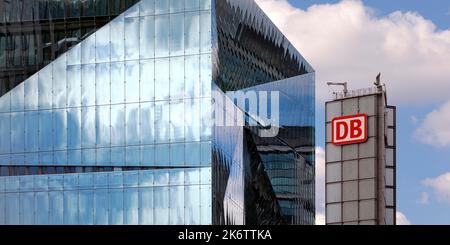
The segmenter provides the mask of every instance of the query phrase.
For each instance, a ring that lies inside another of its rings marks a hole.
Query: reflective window
[[[170,73],[169,59],[156,59],[155,62],[155,99],[158,100],[164,100],[169,98],[169,92],[170,94],[169,85],[169,77]]]
[[[66,105],[66,91],[67,87],[66,80],[66,55],[63,55],[57,59],[53,64],[53,108],[64,108]]]
[[[170,104],[166,101],[162,101],[160,102],[156,102],[155,105],[155,139],[156,143],[164,143],[169,141],[169,134],[170,126],[169,119],[170,121],[169,115],[170,117],[169,109],[170,111]]]
[[[198,54],[200,51],[200,17],[198,13],[194,12],[188,12],[186,13],[185,14],[185,29],[184,27],[185,35],[184,39],[185,41],[185,53],[186,55],[191,54]]]
[[[184,72],[184,57],[176,57],[170,59],[170,98],[172,99],[183,98],[184,92],[184,81],[185,77]]]
[[[116,63],[111,63],[111,102],[112,104],[123,103],[125,98],[125,72],[124,63],[122,62],[118,62]]]
[[[99,105],[109,104],[110,102],[110,65],[111,64],[107,63],[96,64],[96,70],[95,74],[96,84],[95,83],[96,89],[96,104]]]
[[[67,104],[69,107],[73,107],[80,106],[81,104],[81,66],[77,65],[73,65],[75,66],[67,66]]]
[[[53,110],[53,128],[54,126],[53,135],[53,149],[56,150],[63,150],[67,148],[67,114],[65,109],[59,109],[57,110]]]
[[[130,61],[125,63],[125,79],[126,89],[125,87],[126,93],[126,102],[129,103],[139,102],[140,75],[139,70],[139,62],[137,61]]]
[[[140,3],[140,14],[141,16],[154,14],[155,10],[155,0],[141,0]]]
[[[96,111],[96,145],[101,147],[110,145],[110,141],[111,137],[110,132],[110,107],[109,105],[107,106],[97,106]]]
[[[81,118],[81,129],[82,135],[81,140],[82,138],[82,146],[83,148],[90,147],[95,147],[96,139],[96,130],[95,125],[96,127],[95,116],[96,114],[95,107],[83,107],[81,113],[82,111]]]
[[[139,121],[140,123],[139,116],[139,105],[140,104],[137,103],[133,104],[127,104],[126,107],[126,144],[129,145],[137,145],[141,142],[139,142],[140,137],[139,132]]]
[[[38,87],[39,106],[40,109],[50,109],[52,105],[52,65],[49,65],[45,67],[39,72],[38,79],[39,83]]]
[[[95,105],[95,66],[94,64],[91,64],[87,65],[83,65],[82,68],[82,85],[81,83],[82,91],[82,105],[84,106],[88,106]]]
[[[170,15],[170,55],[173,56],[184,55],[184,42],[185,44],[184,37],[184,15],[183,13],[181,14],[174,14]],[[177,0],[177,1],[182,2],[182,1]]]
[[[125,144],[125,107],[122,103],[121,105],[111,105],[111,145],[114,146],[121,146]]]
[[[110,25],[105,25],[105,26],[96,31],[96,48],[95,46],[96,54],[96,61],[97,63],[110,61]]]
[[[155,17],[153,16],[146,16],[140,18],[140,58],[142,59],[149,58],[153,58],[155,54]]]
[[[125,37],[124,32],[125,34],[124,27],[124,20],[123,15],[120,15],[120,16],[111,21],[110,31],[111,41],[111,61],[122,61],[124,58]]]
[[[139,133],[140,137],[140,143],[143,144],[152,144],[154,143],[155,127],[155,112],[154,103],[152,102],[148,102],[144,103],[140,103],[140,129]]]
[[[92,34],[81,43],[82,53],[82,64],[86,64],[95,63],[95,51],[96,53],[95,45],[95,41],[96,35],[94,34],[96,33]]]
[[[125,39],[125,59],[127,60],[138,59],[139,57],[139,25],[139,17],[135,17],[137,18],[125,18],[125,34],[126,32]]]
[[[154,60],[141,60],[140,65],[140,101],[142,102],[149,101],[153,101],[155,97],[155,81],[154,83],[155,73]]]
[[[155,16],[155,57],[165,57],[169,56],[169,40],[170,24],[169,15],[159,15]],[[157,1],[165,2],[169,2],[165,0],[158,0]]]

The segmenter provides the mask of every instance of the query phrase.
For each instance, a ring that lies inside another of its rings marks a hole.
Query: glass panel
[[[79,224],[82,225],[92,225],[94,222],[94,208],[93,210],[94,200],[93,201],[94,192],[91,190],[80,190],[79,195]]]
[[[109,214],[108,199],[108,190],[102,189],[97,189],[94,194],[94,205],[95,211],[94,209],[95,215],[94,224],[99,225],[107,225],[108,223]]]
[[[81,108],[68,108],[67,111],[67,130],[68,136],[67,141],[69,150],[70,149],[75,149],[80,148],[81,144]]]
[[[155,21],[154,16],[146,16],[140,18],[140,57],[141,59],[146,58],[153,58],[155,54]]]
[[[201,198],[201,208],[200,206],[201,214],[201,224],[207,225],[211,225],[212,221],[211,216],[212,212],[211,207],[212,202],[211,199],[212,195],[211,190],[211,185],[202,185],[200,186]]]
[[[86,64],[95,63],[95,40],[96,36],[95,33],[93,33],[81,43],[82,51],[82,64]]]
[[[169,213],[170,220],[170,224],[173,225],[182,225],[185,223],[184,220],[184,186],[173,186],[171,187],[170,188],[170,215]]]
[[[36,75],[31,76],[28,80],[24,82],[24,87],[25,105],[25,110],[37,110],[38,108],[38,74],[34,74]],[[7,95],[3,95],[2,99],[4,97]],[[3,106],[1,105],[0,105],[1,108]],[[1,101],[3,102],[2,104],[5,102]]]
[[[73,66],[68,66],[67,69],[67,103],[69,107],[73,107],[80,106],[81,104],[81,66],[77,65]]]
[[[169,141],[169,115],[170,115],[169,111],[170,109],[168,101],[163,101],[159,102],[155,102],[155,137],[156,143],[164,143]]]
[[[200,2],[200,9],[203,10],[207,9],[211,9],[211,0],[199,0]]]
[[[24,113],[22,112],[18,112],[14,113],[11,113],[11,148],[12,152],[24,152],[24,142],[25,138],[24,131]]]
[[[40,225],[44,225],[49,224],[49,199],[48,192],[37,192],[35,198],[35,210],[36,210],[35,214],[36,218],[35,220],[36,224]]]
[[[124,221],[123,223],[127,225],[135,225],[139,224],[139,192],[137,188],[127,188],[125,189],[124,190]]]
[[[188,13],[185,13],[185,38],[184,36],[185,43],[185,53],[186,55],[191,54],[198,54],[200,51],[200,17],[198,12],[192,12]],[[188,4],[185,5],[188,6]]]
[[[141,144],[153,144],[154,142],[154,121],[155,117],[154,112],[154,104],[153,102],[150,102],[146,103],[142,103],[140,106],[140,140]]]
[[[151,188],[145,187],[139,189],[139,224],[142,225],[152,225],[154,224],[153,219],[153,210],[154,212],[153,205],[154,207],[153,202],[154,201],[153,194],[153,189]],[[154,211],[157,212],[157,210]]]
[[[67,114],[65,109],[57,109],[53,110],[53,138],[54,150],[63,150],[67,148]]]
[[[127,145],[135,145],[139,144],[140,135],[139,134],[139,104],[127,104],[126,107],[126,141]]]
[[[125,94],[125,82],[124,84],[125,78],[124,63],[122,62],[119,62],[115,63],[111,63],[111,103],[113,104],[122,103],[124,102]]]
[[[125,12],[124,14],[126,18],[130,17],[134,17],[139,16],[139,5],[137,4],[131,7],[126,11]]]
[[[111,164],[114,166],[124,166],[125,164],[125,148],[123,147],[113,147],[115,148],[111,148]]]
[[[81,49],[82,51],[81,43],[73,47],[68,51],[67,52],[67,64],[70,65],[77,65],[81,64]]]
[[[66,105],[66,91],[67,87],[66,80],[66,58],[65,54],[62,54],[57,60],[53,62],[53,108],[64,108]]]
[[[6,222],[4,223],[11,225],[18,225],[19,223],[19,208],[16,207],[19,207],[19,194],[17,193],[9,193],[5,194],[5,204],[6,208],[5,210]]]
[[[155,97],[155,89],[154,76],[155,78],[154,69],[154,60],[142,60],[140,64],[140,100],[141,102],[146,101],[153,101]]]
[[[185,0],[185,11],[187,11],[198,10],[199,8],[199,0]]]
[[[201,55],[200,60],[200,64],[201,64],[200,68],[200,72],[201,82],[200,81],[201,87],[201,95],[205,97],[207,96],[211,96],[211,88],[212,78],[211,71],[212,73],[211,60],[211,56],[209,55]]]
[[[140,147],[138,146],[134,146],[130,147],[127,147],[126,150],[126,165],[129,166],[140,166]]]
[[[110,106],[108,105],[106,106],[97,106],[96,114],[97,118],[96,123],[96,145],[101,147],[104,146],[110,146],[110,141],[111,137],[110,130]]]
[[[185,147],[183,146],[186,144],[182,143],[184,144],[172,144],[170,150],[171,148],[171,160],[170,162],[172,166],[184,166]]]
[[[155,217],[154,215],[155,220],[155,224],[160,225],[168,225],[169,223],[169,188],[167,187],[158,187],[154,188],[154,201]]]
[[[185,172],[185,185],[190,185],[199,184],[200,182],[200,169],[198,168],[192,168],[190,169],[186,169]]]
[[[212,132],[212,116],[211,103],[211,99],[209,98],[205,98],[201,99],[201,117],[202,122],[201,129],[201,139],[204,140],[209,140],[211,136]]]
[[[55,151],[54,154],[54,165],[58,165],[60,166],[67,165],[67,151]]]
[[[11,111],[23,111],[24,109],[24,84],[22,83],[18,85],[13,89],[11,91],[11,96],[12,100],[11,107]]]
[[[63,216],[64,220],[64,224],[68,225],[72,224],[70,225],[78,224],[78,209],[79,211],[78,204],[78,191],[64,191],[64,212]]]
[[[184,90],[184,57],[178,57],[174,58],[170,58],[170,98],[172,99],[183,98]]]
[[[0,135],[2,135],[2,137],[0,137],[0,154],[3,153],[9,153],[11,149],[10,147],[11,139],[11,121],[10,114],[8,113],[0,113]],[[36,127],[35,133],[36,141],[32,142],[28,142],[30,147],[28,148],[37,149],[37,129]]]
[[[124,44],[125,40],[124,29],[124,19],[123,15],[120,15],[110,22],[110,26],[111,32],[110,34],[111,38],[111,61],[122,61],[124,58]]]
[[[52,65],[50,64],[45,67],[40,71],[39,72],[39,77],[38,79],[39,83],[38,87],[39,99],[39,108],[42,109],[50,109],[52,105]]]
[[[139,183],[139,172],[137,171],[125,171],[127,172],[123,172],[123,178],[124,186],[127,187],[138,187]]]
[[[94,149],[82,149],[82,153],[81,151],[82,157],[82,165],[87,166],[95,166],[96,164],[96,150]]]
[[[207,141],[209,142],[202,142],[201,145],[201,162],[202,166],[208,166],[211,164],[212,158],[211,154],[212,152],[212,147],[211,142]]]
[[[199,225],[200,223],[200,186],[196,185],[190,185],[185,187],[185,224],[188,225]]]
[[[96,78],[96,105],[99,105],[110,104],[110,64],[108,63],[103,63],[101,64],[97,64],[96,67],[96,74],[95,72]]]
[[[137,18],[126,18],[125,21],[125,57],[126,60],[138,59],[139,57],[139,27],[140,29],[139,22],[139,17],[135,17]]]
[[[155,148],[155,166],[169,166],[170,164],[170,145],[163,144],[161,145],[156,145]]]
[[[110,189],[109,198],[109,206],[110,210],[109,211],[109,224],[112,225],[122,225],[124,222],[124,214],[123,212],[124,206],[123,189]]]
[[[164,100],[169,98],[169,78],[170,72],[169,59],[157,59],[155,62],[155,99],[158,100]]]
[[[194,98],[199,97],[200,93],[200,61],[199,56],[186,56],[185,65],[185,97],[192,98]]]
[[[185,133],[186,141],[199,141],[200,139],[200,100],[196,99],[194,100],[185,100]]]
[[[99,166],[110,166],[111,164],[111,153],[110,148],[97,148],[96,157],[96,165]]]
[[[64,197],[63,192],[59,191],[51,191],[53,192],[49,192],[49,208],[50,212],[49,223],[53,225],[61,225],[64,223],[63,216]]]
[[[140,3],[140,15],[142,16],[147,15],[154,14],[155,6],[155,0],[141,0]]]
[[[154,166],[155,164],[155,149],[153,145],[149,145],[147,146],[142,146],[141,149],[141,156],[140,160],[141,162],[141,166]]]
[[[139,77],[140,76],[139,71],[139,61],[132,61],[130,62],[126,62],[125,66],[126,70],[125,76],[126,92],[126,102],[129,103],[139,102],[139,88],[140,84]]]
[[[125,144],[125,105],[111,105],[111,145],[116,146],[121,146]]]
[[[155,17],[155,57],[165,57],[169,56],[169,39],[170,25],[169,16],[167,15],[158,15],[156,16]],[[164,0],[161,1],[168,3],[168,1]],[[158,0],[156,1],[160,1],[162,0]]]
[[[68,151],[68,161],[67,165],[72,166],[81,165],[81,150],[71,150],[73,151]]]
[[[8,93],[0,97],[0,112],[10,112],[11,93]],[[36,90],[36,95],[35,93],[36,99],[36,103],[35,105],[37,110],[37,88]],[[25,107],[26,109],[28,105],[27,104],[32,102],[27,102],[27,99],[25,99],[26,107]],[[37,87],[37,83],[36,81],[36,85]],[[26,91],[25,89],[25,93],[27,93]]]
[[[211,44],[212,46],[211,39],[211,20],[212,22],[211,16],[211,12],[207,11],[205,12],[201,12],[200,15],[200,52],[204,53],[205,52],[211,52]]]
[[[170,110],[170,138],[171,142],[179,142],[184,141],[185,136],[184,127],[184,103],[181,99],[180,101],[171,101]]]
[[[184,4],[185,0],[170,0],[170,12],[172,13],[176,12],[180,12],[184,10]]]
[[[85,106],[95,105],[95,67],[94,63],[89,65],[83,65],[82,68],[82,105]]]
[[[23,193],[20,193],[20,222],[21,225],[31,225],[35,224],[34,218],[34,205],[35,201],[34,192],[27,192]],[[30,181],[29,177],[27,181]]]
[[[95,107],[83,107],[82,110],[82,128],[81,126],[82,132],[82,146],[83,148],[88,147],[95,147],[96,139],[95,118]]]
[[[169,11],[169,1],[165,0],[155,0],[155,14],[161,14],[168,13]]]
[[[39,150],[44,151],[49,151],[53,150],[53,141],[51,136],[53,127],[52,124],[52,111],[50,110],[43,110],[39,111]]]
[[[97,63],[104,62],[109,62],[110,60],[110,25],[107,24],[98,30],[96,32],[96,61]]]
[[[170,15],[170,55],[173,56],[184,55],[184,14],[182,13],[180,14],[174,14]],[[183,2],[179,0],[175,0],[180,2],[182,3]]]

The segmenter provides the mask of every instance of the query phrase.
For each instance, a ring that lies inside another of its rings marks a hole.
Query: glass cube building
[[[136,1],[114,0],[0,0],[0,224],[314,224],[314,70],[257,5],[253,0],[146,0]],[[260,131],[265,128],[264,123],[227,95],[231,91],[279,92],[279,115],[278,134],[268,137],[261,136]],[[228,126],[211,123],[221,116],[231,114],[234,121],[242,120],[246,123]]]

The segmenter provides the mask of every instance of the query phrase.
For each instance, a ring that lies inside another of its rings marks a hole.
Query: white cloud
[[[411,118],[410,119],[412,124],[415,125],[419,122],[418,118],[415,116],[411,116]]]
[[[422,192],[420,198],[419,203],[422,204],[428,204],[429,202],[429,194],[426,192]]]
[[[431,187],[434,191],[436,195],[438,201],[450,203],[450,172],[447,172],[435,178],[428,178],[422,181],[422,183],[426,186]]]
[[[411,225],[411,223],[404,214],[399,211],[397,211],[396,214],[396,221],[397,225]]]
[[[316,151],[315,174],[316,172],[315,181],[316,190],[315,192],[316,214],[316,225],[325,225],[325,150],[321,147],[316,147]]]
[[[424,143],[432,145],[438,147],[442,147],[450,145],[450,100],[439,108],[429,113],[425,118],[420,124],[414,133],[414,137]]]
[[[256,0],[274,22],[293,43],[307,60],[312,64],[316,71],[317,91],[318,100],[322,102],[329,97],[325,81],[350,81],[350,87],[357,88],[370,87],[379,71],[383,74],[383,80],[387,83],[389,100],[395,103],[401,102],[405,103],[442,101],[447,98],[450,90],[450,45],[450,29],[444,31],[438,30],[434,24],[417,13],[396,11],[386,16],[376,16],[375,11],[358,0],[345,0],[335,4],[320,4],[314,5],[305,10],[295,8],[285,0]]]

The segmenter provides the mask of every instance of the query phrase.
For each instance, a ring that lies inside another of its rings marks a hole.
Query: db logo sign
[[[336,145],[341,145],[366,142],[367,138],[367,116],[364,114],[359,114],[357,115],[345,116],[332,119],[332,143]]]

